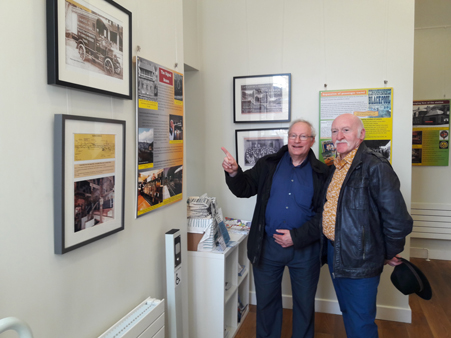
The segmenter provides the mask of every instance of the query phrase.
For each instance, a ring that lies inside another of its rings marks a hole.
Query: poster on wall
[[[137,133],[137,151],[136,155],[137,163],[136,192],[137,190],[136,217],[139,217],[161,207],[182,200],[183,164],[183,74],[174,71],[141,57],[136,57]]]
[[[392,125],[393,101],[393,88],[368,88],[364,89],[329,91],[320,91],[320,129],[319,134],[320,160],[329,165],[333,163],[336,154],[334,145],[331,139],[331,128],[333,120],[340,115],[348,113],[358,116],[362,121],[366,131],[365,142],[366,146],[373,150],[378,152],[391,162]]]
[[[412,166],[449,166],[449,142],[450,124],[449,120],[450,100],[428,100],[426,101],[413,101],[412,120],[413,125],[412,136]]]

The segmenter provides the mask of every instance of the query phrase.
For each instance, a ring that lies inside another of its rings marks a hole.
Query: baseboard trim
[[[410,307],[408,308],[395,307],[391,306],[377,305],[377,312],[376,319],[386,320],[398,322],[411,323],[412,319],[412,313]],[[324,313],[342,315],[337,300],[321,299],[315,298],[315,311],[318,312]],[[293,309],[292,299],[292,295],[283,295],[282,299],[282,303],[284,308]],[[250,291],[249,294],[250,304],[256,305],[256,300],[255,291]]]

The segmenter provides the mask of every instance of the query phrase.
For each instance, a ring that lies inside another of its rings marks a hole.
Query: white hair
[[[288,134],[290,134],[293,126],[298,123],[304,123],[308,125],[310,127],[311,131],[311,136],[316,137],[316,132],[314,128],[310,122],[306,120],[302,119],[297,119],[291,122],[288,132]],[[363,125],[362,123],[362,127],[363,129]]]

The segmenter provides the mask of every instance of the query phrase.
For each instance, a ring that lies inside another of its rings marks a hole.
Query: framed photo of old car
[[[47,0],[47,52],[48,84],[52,84],[114,96],[126,99],[132,99],[132,57],[131,53],[132,39],[132,15],[128,10],[111,0]]]
[[[288,128],[273,128],[271,129],[257,129],[235,130],[236,149],[236,160],[243,170],[251,169],[261,157],[278,152],[284,145],[288,143]]]
[[[125,121],[90,117],[56,114],[54,128],[54,249],[56,254],[63,254],[120,231],[124,229],[125,152]]]
[[[260,122],[289,122],[291,117],[291,74],[286,73],[284,74],[261,75],[251,76],[241,76],[233,78],[234,123]]]

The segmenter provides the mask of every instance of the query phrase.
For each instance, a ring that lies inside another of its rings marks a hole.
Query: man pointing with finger
[[[305,242],[308,236],[301,236],[299,229],[303,228],[303,233],[308,232],[317,233],[322,210],[321,189],[328,176],[328,167],[316,158],[311,148],[315,142],[315,132],[311,124],[304,120],[296,120],[291,124],[288,134],[288,145],[284,146],[275,154],[265,156],[258,160],[254,167],[243,172],[231,154],[225,148],[221,148],[226,155],[222,165],[226,173],[226,182],[231,192],[237,196],[246,198],[257,195],[257,199],[248,240],[248,257],[253,265],[253,270],[257,301],[257,338],[279,338],[281,334],[283,309],[282,305],[281,284],[285,265],[289,268],[292,288],[293,304],[293,323],[292,336],[297,338],[314,337],[314,301],[320,268],[319,254],[320,246],[318,240],[310,244]]]

